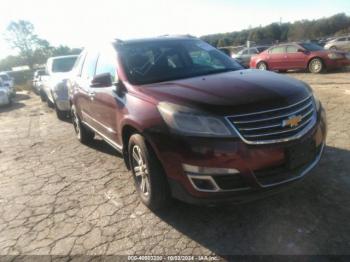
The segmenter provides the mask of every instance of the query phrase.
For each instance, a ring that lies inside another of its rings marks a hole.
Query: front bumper
[[[350,65],[350,59],[349,59],[343,58],[345,59],[334,59],[336,60],[329,59],[326,61],[326,65],[327,69],[336,69],[348,66]]]
[[[5,95],[6,96],[0,96],[0,106],[7,105],[11,102],[10,101],[9,97]]]
[[[174,197],[189,203],[212,204],[219,202],[240,202],[265,196],[280,191],[293,182],[301,179],[315,167],[321,158],[324,148],[327,129],[325,115],[322,108],[318,115],[316,124],[303,137],[289,142],[261,145],[248,145],[238,138],[210,138],[184,137],[167,134],[146,134],[164,168]],[[298,168],[292,169],[285,167],[287,159],[286,152],[289,147],[311,142],[316,146],[315,157]],[[238,170],[238,173],[224,174],[209,174],[191,173],[183,166],[206,167],[214,169]],[[192,179],[205,178],[211,183],[203,182],[198,188]],[[215,187],[209,186],[214,182]]]
[[[64,86],[65,87],[61,86],[62,87],[53,90],[53,95],[55,104],[57,108],[61,111],[70,111],[70,105],[68,93],[68,89]]]

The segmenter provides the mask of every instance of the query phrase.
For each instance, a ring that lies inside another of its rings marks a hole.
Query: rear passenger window
[[[280,46],[282,47],[276,47],[271,49],[270,52],[270,53],[275,54],[285,53],[285,46]]]
[[[92,79],[95,73],[96,64],[98,55],[97,54],[96,52],[88,52],[85,59],[81,74],[81,77],[87,79]]]
[[[295,53],[299,50],[298,49],[296,46],[292,45],[288,46],[287,47],[287,53]]]
[[[117,59],[116,53],[113,49],[112,47],[106,49],[101,52],[98,58],[95,75],[106,73],[110,73],[112,77],[112,82],[116,81]]]

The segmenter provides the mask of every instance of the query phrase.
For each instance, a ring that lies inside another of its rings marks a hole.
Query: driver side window
[[[106,48],[108,49],[102,51],[99,56],[97,62],[95,75],[103,74],[106,73],[110,73],[112,77],[112,82],[115,82],[117,79],[117,57],[116,52],[112,49],[114,48]]]

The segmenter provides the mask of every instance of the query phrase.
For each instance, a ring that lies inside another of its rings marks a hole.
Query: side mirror
[[[113,83],[113,89],[115,93],[119,96],[122,96],[127,90],[123,82],[119,80]]]
[[[307,51],[305,50],[300,48],[296,50],[298,51],[297,52],[305,53]]]
[[[90,86],[93,87],[97,88],[98,87],[107,87],[112,86],[112,77],[110,73],[102,73],[104,74],[95,75],[95,76],[92,80]]]

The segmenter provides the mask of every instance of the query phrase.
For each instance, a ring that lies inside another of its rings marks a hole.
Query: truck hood
[[[249,69],[190,78],[173,81],[144,85],[141,87],[143,93],[159,102],[168,102],[201,109],[216,114],[224,115],[246,113],[286,106],[293,104],[305,98],[311,94],[310,88],[304,82],[285,76],[271,72]]]

